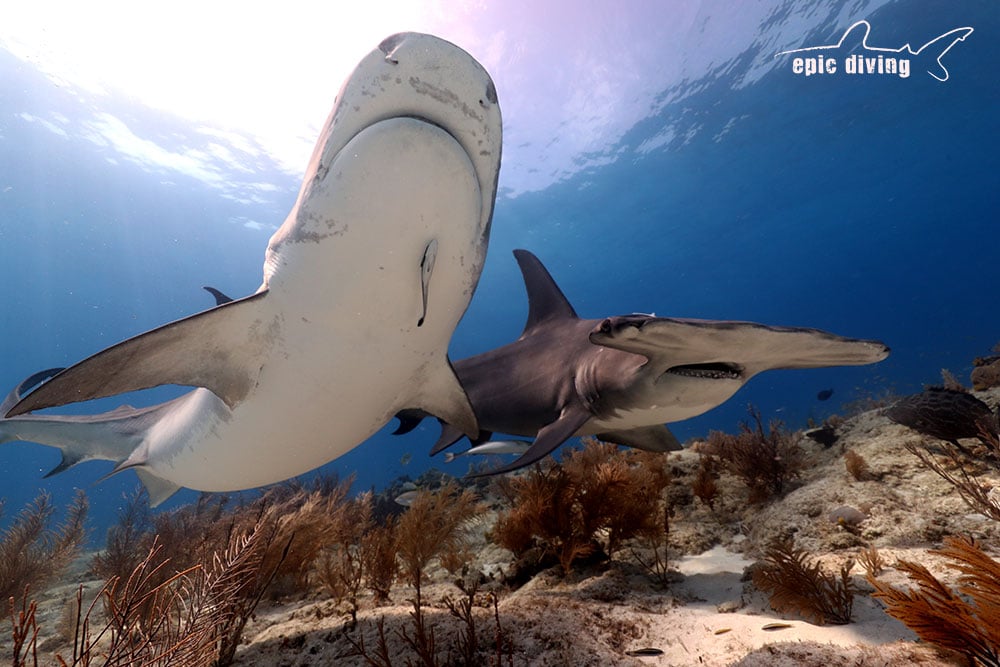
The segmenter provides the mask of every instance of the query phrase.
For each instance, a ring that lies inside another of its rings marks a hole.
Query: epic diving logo
[[[851,75],[890,75],[908,79],[911,73],[911,66],[916,69],[925,68],[928,74],[943,83],[950,75],[941,60],[957,42],[965,40],[973,31],[973,27],[963,27],[954,29],[937,37],[914,51],[908,43],[897,49],[868,46],[867,40],[872,27],[865,19],[851,25],[836,44],[795,49],[778,53],[775,57],[792,54],[801,54],[792,59],[791,65],[793,74],[805,76],[846,74]]]

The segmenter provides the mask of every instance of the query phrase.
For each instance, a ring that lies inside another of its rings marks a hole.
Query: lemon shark
[[[520,458],[487,474],[511,471],[540,460],[572,436],[593,435],[610,442],[652,451],[680,450],[680,445],[664,424],[697,416],[726,401],[753,376],[765,370],[872,364],[888,357],[889,349],[880,341],[846,338],[816,329],[771,326],[750,322],[668,318],[637,314],[582,320],[541,262],[527,250],[513,251],[523,276],[529,301],[527,321],[521,336],[513,343],[455,362],[455,369],[471,401],[482,431],[471,441],[476,444],[490,440],[493,432],[534,437],[533,443]],[[464,432],[442,418],[442,434],[430,452],[434,455],[460,440]],[[401,412],[398,433],[410,432],[426,414],[419,411]]]
[[[135,468],[156,505],[181,487],[205,491],[229,491],[265,485],[309,471],[340,456],[366,439],[401,410],[417,409],[436,416],[475,436],[479,430],[475,415],[446,355],[450,339],[476,288],[486,255],[501,156],[501,117],[494,84],[482,65],[459,47],[427,34],[403,33],[389,37],[361,61],[344,84],[314,150],[293,210],[267,243],[262,284],[256,293],[138,335],[65,369],[22,398],[19,391],[46,379],[43,371],[14,390],[17,399],[0,422],[2,440],[21,439],[60,447],[63,458],[56,472],[91,457],[116,461],[114,472]],[[29,414],[43,409],[168,384],[196,387],[172,401],[145,408],[122,407],[106,414],[84,416]]]

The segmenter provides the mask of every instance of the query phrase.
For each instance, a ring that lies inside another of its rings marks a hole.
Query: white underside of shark
[[[0,441],[23,439],[59,447],[64,453],[59,469],[93,458],[116,460],[117,470],[136,468],[157,504],[180,487],[206,491],[230,491],[269,484],[301,474],[337,458],[365,440],[401,409],[423,409],[472,434],[478,431],[475,416],[446,356],[450,339],[474,292],[485,259],[500,162],[501,120],[495,90],[487,72],[465,51],[432,36],[408,33],[390,37],[360,63],[346,83],[314,151],[296,205],[267,245],[262,286],[255,294],[153,330],[112,347],[56,375],[13,406],[0,423]],[[198,387],[173,401],[137,410],[129,408],[87,417],[28,414],[36,410],[167,384]]]

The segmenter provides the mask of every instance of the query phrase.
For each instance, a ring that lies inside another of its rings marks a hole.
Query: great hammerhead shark
[[[777,327],[748,322],[666,318],[637,314],[595,319],[581,319],[538,258],[526,250],[513,251],[523,276],[529,301],[528,320],[520,337],[511,344],[455,362],[455,371],[472,404],[481,430],[474,444],[489,440],[493,431],[535,438],[529,450],[512,463],[489,472],[493,474],[514,470],[540,460],[573,435],[594,435],[609,442],[656,451],[680,449],[680,445],[663,423],[683,420],[703,413],[727,400],[753,376],[765,370],[872,364],[888,357],[889,347],[878,341],[847,338],[814,329]],[[431,450],[432,455],[456,443],[464,433],[442,420],[442,434]],[[410,410],[400,412],[398,433],[410,432],[426,414]]]

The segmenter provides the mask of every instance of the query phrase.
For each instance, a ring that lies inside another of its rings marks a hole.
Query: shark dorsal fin
[[[529,312],[522,336],[527,334],[541,324],[555,319],[577,319],[577,314],[549,273],[536,256],[527,250],[517,249],[514,254],[523,275],[529,303]]]

